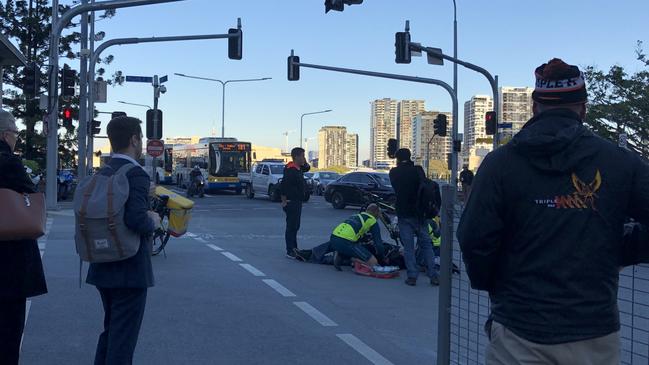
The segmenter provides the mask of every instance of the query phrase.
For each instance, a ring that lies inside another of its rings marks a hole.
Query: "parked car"
[[[326,201],[331,203],[335,209],[342,209],[348,206],[362,206],[364,202],[363,198],[362,191],[370,192],[377,195],[388,202],[392,202],[396,201],[396,196],[387,173],[365,172],[352,172],[341,177],[337,180],[327,185],[324,195]]]
[[[247,197],[251,199],[256,196],[268,196],[270,200],[275,202],[280,201],[280,193],[277,188],[283,176],[284,164],[283,162],[275,161],[262,161],[253,165],[250,173],[239,173],[238,176],[243,185]]]
[[[323,195],[328,184],[337,180],[341,175],[335,172],[319,171],[313,174],[312,181],[312,187],[315,195]]]

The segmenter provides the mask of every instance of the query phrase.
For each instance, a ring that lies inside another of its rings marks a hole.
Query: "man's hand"
[[[285,208],[290,201],[285,198],[282,198],[281,204],[282,208]]]
[[[154,225],[154,228],[157,229],[161,228],[161,219],[158,213],[157,213],[153,211],[148,211],[147,214],[152,221]]]

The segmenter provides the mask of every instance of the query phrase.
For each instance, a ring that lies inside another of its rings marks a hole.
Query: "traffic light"
[[[94,119],[91,123],[91,135],[96,135],[100,133],[101,127],[100,129],[101,121],[95,120]]]
[[[125,112],[120,111],[116,111],[111,113],[111,120],[122,116],[127,116],[127,113]]]
[[[68,105],[63,108],[62,113],[62,125],[68,129],[72,129],[73,127],[72,121],[73,117],[73,109]]]
[[[76,71],[65,67],[62,71],[62,93],[61,91],[62,96],[74,96],[75,94],[76,75]]]
[[[241,29],[240,22],[238,28],[231,28],[227,31],[229,35],[235,35],[228,38],[228,55],[229,59],[238,60],[242,59],[243,34]]]
[[[154,110],[152,109],[148,109],[146,115],[146,135],[147,139],[162,139],[162,123],[163,115],[162,111],[158,109]],[[158,128],[154,128],[155,125]]]
[[[492,111],[490,111],[486,113],[485,120],[485,130],[487,135],[495,135],[497,130],[497,123],[496,112]]]
[[[23,72],[24,76],[23,91],[25,95],[34,97],[39,91],[40,87],[40,71],[35,63],[31,63],[24,67]]]
[[[395,62],[399,64],[411,64],[410,39],[410,34],[408,30],[404,32],[395,32]]]
[[[387,152],[389,158],[394,158],[396,157],[396,153],[398,149],[398,140],[394,139],[389,139],[388,142]]]
[[[344,11],[344,6],[347,5],[353,5],[362,4],[364,0],[325,0],[325,13],[327,13],[331,10],[340,11]]]
[[[447,116],[444,114],[438,114],[436,118],[434,119],[433,123],[434,135],[443,137],[447,135]]]
[[[300,69],[299,65],[300,59],[298,56],[294,56],[292,51],[291,53],[291,57],[290,55],[287,60],[288,72],[288,80],[291,81],[298,81],[300,78]]]

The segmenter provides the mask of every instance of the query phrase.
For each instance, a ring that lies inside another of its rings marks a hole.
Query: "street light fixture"
[[[224,130],[225,103],[225,88],[228,83],[242,82],[263,81],[273,79],[269,77],[250,79],[239,79],[227,80],[223,81],[219,79],[216,79],[204,77],[192,76],[181,73],[173,73],[177,76],[207,81],[217,82],[222,85],[222,133],[221,137],[225,139]]]
[[[140,104],[134,103],[123,101],[116,101],[119,103],[129,105],[144,107],[148,109],[153,109],[149,106],[144,104]]]
[[[303,120],[304,116],[316,114],[327,113],[332,111],[331,109],[327,109],[327,110],[318,111],[314,112],[305,113],[301,115],[300,122],[300,147],[302,147],[303,137]]]

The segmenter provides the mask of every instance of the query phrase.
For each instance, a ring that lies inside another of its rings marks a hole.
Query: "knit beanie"
[[[532,95],[533,100],[539,103],[549,105],[561,105],[585,103],[587,100],[587,93],[583,74],[577,66],[569,65],[560,59],[554,58],[547,63],[540,66],[535,70],[536,83],[534,91]]]

